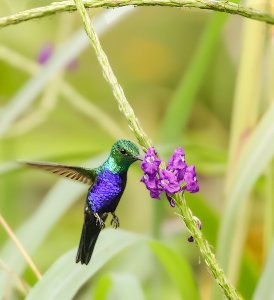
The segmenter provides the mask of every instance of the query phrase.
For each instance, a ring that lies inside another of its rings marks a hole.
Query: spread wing
[[[34,167],[62,176],[66,177],[70,179],[76,180],[88,185],[93,185],[95,182],[97,178],[97,174],[95,170],[96,169],[88,169],[80,167],[65,165],[53,163],[43,162],[39,162],[23,161],[21,162],[29,166]]]

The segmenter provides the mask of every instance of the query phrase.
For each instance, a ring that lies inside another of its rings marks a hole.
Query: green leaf
[[[227,205],[224,214],[218,241],[218,257],[221,264],[226,272],[228,265],[232,250],[233,240],[234,234],[237,229],[236,224],[237,224],[238,212],[242,206],[248,199],[248,194],[257,180],[273,157],[274,153],[274,105],[269,109],[265,114],[250,138],[242,154],[236,171],[231,183],[229,185],[231,188],[229,192]]]
[[[49,232],[60,218],[69,208],[86,190],[86,186],[79,183],[67,180],[60,180],[49,192],[43,200],[40,206],[16,232],[16,235],[27,251],[31,255],[39,247],[46,237]],[[19,252],[11,241],[8,241],[1,251],[0,256],[11,269],[18,274],[21,274],[27,264]],[[10,279],[9,275],[3,272],[0,272],[0,299],[2,299],[5,288],[8,284],[10,287]],[[91,167],[99,165],[100,158],[99,156],[86,164]],[[81,212],[79,212],[80,217],[82,217]]]
[[[111,259],[117,254],[123,250],[146,239],[144,237],[121,230],[107,229],[102,232],[97,243],[93,256],[89,265],[80,265],[75,263],[76,248],[70,251],[57,260],[34,287],[27,296],[26,300],[44,300],[53,299],[63,300],[72,299],[73,297],[82,286],[86,282]]]
[[[273,300],[274,290],[273,280],[274,260],[274,242],[271,251],[264,269],[260,280],[257,286],[254,294],[252,299],[255,300]]]
[[[141,286],[139,282],[135,277],[130,274],[120,274],[116,273],[118,274],[111,274],[111,276],[112,286],[109,294],[109,298],[111,299],[128,300],[128,299],[133,300],[145,300],[145,297]]]
[[[194,280],[193,274],[190,266],[188,262],[184,259],[182,255],[180,255],[176,252],[164,244],[157,241],[150,241],[149,244],[153,252],[167,271],[172,279],[174,283],[177,287],[180,293],[182,299],[187,299],[196,300],[200,299],[198,292],[198,289]]]

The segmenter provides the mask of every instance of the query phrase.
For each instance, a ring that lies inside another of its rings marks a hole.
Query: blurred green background
[[[151,8],[136,8],[115,25],[110,24],[100,39],[115,73],[144,129],[154,142],[161,156],[167,160],[175,147],[182,146],[186,153],[187,163],[196,165],[200,187],[199,195],[187,195],[188,204],[203,223],[203,233],[214,249],[219,249],[217,255],[229,276],[245,299],[252,299],[268,254],[273,236],[273,139],[264,140],[264,133],[273,132],[273,108],[270,104],[273,99],[273,33],[267,25],[237,17],[197,10],[155,7]],[[78,48],[70,42],[73,36],[82,26],[77,13],[65,13],[0,29],[0,35],[0,212],[15,232],[32,219],[34,223],[19,237],[43,275],[65,253],[78,245],[83,219],[83,208],[86,189],[82,186],[33,169],[28,169],[15,162],[19,159],[49,161],[95,167],[105,160],[113,143],[119,138],[135,139],[118,108],[110,88],[105,81],[93,50],[89,45],[77,56],[75,67],[56,72],[31,103],[25,105],[23,99],[30,99],[31,92],[22,97],[25,86],[34,91],[46,65],[37,66],[37,56],[46,44],[52,44],[60,56],[70,50],[61,46],[65,44]],[[153,245],[146,241],[139,242],[114,258],[77,291],[76,299],[221,299],[196,245],[187,243],[188,234],[181,219],[176,216],[167,201],[150,199],[148,192],[140,182],[141,171],[137,162],[129,171],[128,185],[117,211],[122,229],[156,239],[160,243]],[[16,261],[23,261],[18,251],[1,228],[0,240],[1,278],[3,299],[21,299],[36,283],[36,278],[27,266],[17,267]],[[1,17],[36,6],[49,4],[49,1],[0,1]],[[239,181],[246,177],[241,172],[253,164],[265,148],[269,150],[261,162],[257,160],[258,170],[253,170],[249,182]],[[4,130],[3,121],[6,115],[18,110],[18,114]],[[229,232],[227,252],[222,249],[222,236],[221,232]],[[90,15],[98,18],[108,10],[90,10]],[[17,276],[28,285],[23,291],[18,286]],[[115,234],[109,230],[109,235],[115,245]],[[255,143],[253,133],[260,137]],[[259,122],[266,118],[265,127]],[[232,194],[235,185],[239,191]],[[132,292],[127,295],[125,286]],[[231,223],[237,227],[229,230]],[[46,206],[47,201],[51,201],[51,206]],[[265,297],[255,299],[274,299]]]

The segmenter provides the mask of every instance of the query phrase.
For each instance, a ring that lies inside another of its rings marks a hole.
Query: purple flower
[[[176,149],[175,149],[169,161],[167,166],[167,170],[174,171],[177,177],[177,179],[179,183],[180,184],[184,182],[184,179],[185,171],[187,167],[187,165],[185,161],[185,154],[182,148],[180,147]]]
[[[49,43],[47,44],[45,44],[41,49],[39,53],[37,58],[37,62],[42,65],[46,63],[52,55],[53,53],[53,45]]]
[[[151,198],[152,198],[160,200],[160,196],[161,192],[159,189],[155,189],[154,191],[154,189],[150,189],[150,194]]]
[[[175,203],[171,196],[166,193],[166,196],[171,206],[171,207],[175,207]]]
[[[150,194],[152,198],[160,199],[159,198],[161,192],[158,188],[158,180],[156,176],[155,177],[151,177],[146,174],[139,180],[144,183],[145,183],[147,189],[150,190]]]
[[[165,170],[159,168],[161,161],[156,155],[154,148],[149,148],[141,165],[142,170],[144,171],[144,175],[141,180],[146,186],[146,187],[150,192],[150,196],[153,198],[160,199],[161,192],[165,192],[168,200],[171,206],[174,207],[175,203],[171,196],[172,195],[180,191],[188,191],[192,193],[198,192],[199,190],[198,182],[196,177],[195,166],[187,166],[185,159],[185,153],[181,147],[177,148],[172,155]]]
[[[157,189],[157,187],[158,185],[157,186],[158,181],[157,183],[158,179],[155,177],[150,177],[146,174],[141,178],[141,182],[145,183],[146,187],[150,190],[151,189]]]
[[[185,180],[185,170],[187,169],[181,169],[183,170],[176,169],[178,170],[174,170],[173,174],[174,173],[176,177],[178,182],[180,183],[178,184],[182,184]]]
[[[159,188],[163,190],[169,194],[173,194],[179,191],[180,190],[180,186],[177,180],[177,179],[176,175],[172,172],[168,170],[164,170],[160,169],[159,172],[159,180],[158,184]]]
[[[182,148],[183,147],[178,147],[180,148],[175,149],[172,156],[171,157],[169,161],[167,166],[167,170],[185,170],[187,166],[186,162],[185,161],[185,154]]]
[[[150,147],[152,148],[149,148],[141,165],[141,167],[145,174],[149,175],[151,178],[151,176],[155,176],[158,171],[161,160],[156,156],[154,148]]]
[[[199,187],[198,182],[196,175],[195,166],[188,166],[186,169],[184,177],[184,182],[185,180],[186,184],[182,189],[187,191],[191,193],[195,193],[199,191]]]

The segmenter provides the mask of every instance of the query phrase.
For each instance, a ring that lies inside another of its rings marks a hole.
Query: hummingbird
[[[112,216],[111,225],[115,228],[119,228],[119,220],[115,211],[125,189],[127,180],[127,172],[131,164],[138,160],[142,160],[138,148],[133,142],[126,140],[118,140],[112,147],[110,154],[106,161],[99,167],[91,169],[82,167],[43,162],[39,162],[23,161],[26,165],[39,168],[55,174],[79,181],[89,186],[84,209],[84,221],[80,241],[76,258],[76,263],[88,264],[91,258],[96,242],[101,231],[105,226],[105,221],[110,213]]]

